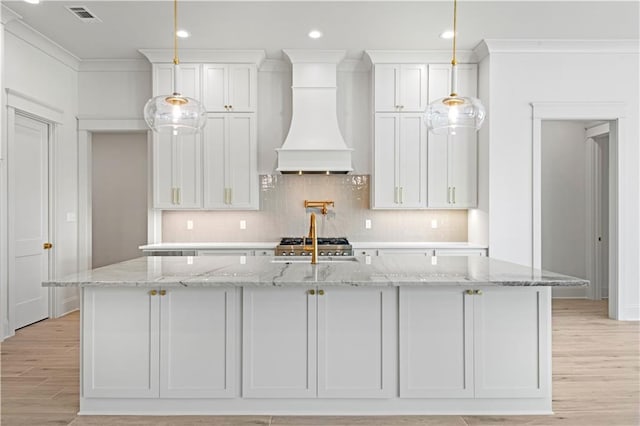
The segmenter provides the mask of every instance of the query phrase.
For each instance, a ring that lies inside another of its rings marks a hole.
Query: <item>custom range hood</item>
[[[347,147],[338,126],[337,115],[336,92],[337,65],[345,56],[345,50],[283,50],[292,63],[292,119],[288,134],[281,148],[276,149],[278,158],[278,166],[276,170],[284,174],[289,173],[347,173],[352,171],[351,158],[352,149]]]

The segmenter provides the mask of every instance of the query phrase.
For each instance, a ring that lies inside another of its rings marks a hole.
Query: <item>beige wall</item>
[[[431,210],[397,211],[369,209],[369,175],[332,176],[318,175],[260,175],[260,211],[235,212],[205,211],[164,211],[162,220],[163,242],[190,242],[277,241],[284,236],[302,236],[308,232],[309,216],[303,205],[304,199],[319,200],[335,200],[335,206],[325,218],[318,214],[318,236],[346,236],[352,241],[442,242],[467,242],[467,210]],[[365,219],[372,220],[372,229],[365,229]],[[240,230],[240,220],[246,220],[246,230]],[[435,219],[438,223],[438,229],[432,229],[430,222]],[[187,220],[193,221],[193,230],[187,230]]]
[[[146,133],[133,134],[117,133],[94,133],[92,139],[92,262],[94,268],[138,257],[140,253],[138,246],[147,242],[147,138]]]

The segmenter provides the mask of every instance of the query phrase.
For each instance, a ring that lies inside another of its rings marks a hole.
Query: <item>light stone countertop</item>
[[[272,260],[282,258],[243,256],[193,256],[143,257],[91,270],[43,283],[44,287],[145,287],[149,288],[239,286],[273,286],[310,285],[353,286],[543,286],[587,286],[589,281],[479,256],[440,256],[436,258],[416,255],[400,255],[402,256],[356,257],[354,261],[326,262],[311,266],[308,258],[301,260],[285,258],[283,262],[276,263]]]
[[[279,243],[279,241],[271,242],[182,242],[160,243],[150,244],[139,246],[139,249],[146,251],[177,250],[195,250],[218,249],[274,249]],[[486,245],[477,244],[465,242],[356,242],[350,242],[354,249],[365,249],[369,248],[384,249],[483,249],[487,249]]]

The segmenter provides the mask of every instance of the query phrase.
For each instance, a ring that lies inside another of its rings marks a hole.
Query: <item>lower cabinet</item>
[[[86,288],[83,297],[83,380],[83,397],[191,398],[234,397],[235,339],[235,288],[178,289],[156,290],[137,288]]]
[[[319,288],[292,287],[288,288],[244,288],[243,297],[243,396],[260,398],[309,397],[339,398],[343,397],[372,398],[386,398],[395,395],[396,338],[396,290],[392,288],[333,287]]]
[[[456,398],[541,398],[550,396],[550,314],[550,292],[548,287],[488,287],[483,289],[443,288],[400,288],[400,397],[415,398],[449,397]]]

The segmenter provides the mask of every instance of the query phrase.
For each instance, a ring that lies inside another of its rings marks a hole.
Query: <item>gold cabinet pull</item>
[[[473,295],[474,293],[474,291],[470,289],[469,289],[464,292],[468,295]]]
[[[481,290],[475,290],[474,294],[475,293],[477,295],[482,295],[483,293],[483,291]]]
[[[156,290],[151,290],[150,292],[149,290],[149,295],[154,296],[158,294],[158,291]]]
[[[54,244],[47,242],[43,244],[43,249],[48,250],[52,248]]]
[[[165,296],[167,292],[166,290],[160,290],[159,292],[160,296]]]
[[[325,291],[321,289],[318,291],[318,293],[321,297],[322,296],[325,294]]]
[[[453,204],[456,204],[456,188],[454,185],[452,188],[452,194]]]
[[[315,293],[316,293],[314,289],[311,289],[307,292],[311,295],[315,295]]]

